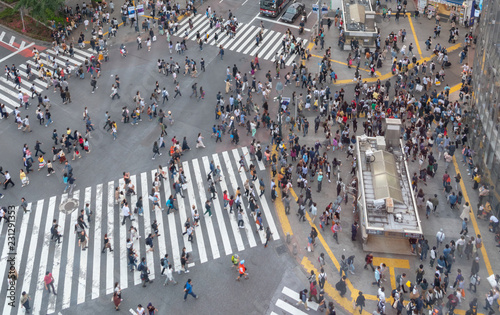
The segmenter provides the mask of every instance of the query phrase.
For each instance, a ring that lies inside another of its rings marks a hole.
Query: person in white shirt
[[[122,225],[126,224],[125,223],[126,218],[129,218],[130,222],[131,221],[135,220],[131,217],[130,208],[128,206],[128,202],[125,202],[122,208],[122,212],[123,216]]]

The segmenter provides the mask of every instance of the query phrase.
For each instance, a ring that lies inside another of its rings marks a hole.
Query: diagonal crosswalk
[[[204,263],[231,255],[265,243],[265,233],[258,230],[255,219],[248,209],[248,201],[243,197],[244,229],[238,228],[235,211],[231,214],[224,207],[222,195],[226,189],[231,196],[247,179],[247,173],[238,171],[239,156],[244,156],[248,165],[254,163],[261,176],[266,169],[262,162],[251,161],[247,148],[243,147],[182,162],[182,169],[187,180],[183,198],[175,193],[173,178],[169,173],[159,188],[161,205],[165,208],[165,203],[171,194],[175,196],[177,210],[169,214],[153,207],[149,199],[157,169],[132,175],[130,179],[138,195],[126,196],[132,211],[139,197],[143,199],[144,216],[134,215],[135,220],[122,225],[122,212],[115,199],[115,187],[124,187],[124,180],[120,179],[80,188],[70,194],[66,193],[31,202],[28,207],[31,211],[26,213],[16,212],[15,221],[10,223],[16,225],[16,249],[15,266],[20,275],[12,294],[4,281],[0,281],[0,295],[15,294],[18,303],[23,290],[32,296],[33,314],[55,314],[74,306],[112,293],[116,281],[124,289],[140,284],[140,273],[128,271],[127,240],[130,236],[130,225],[136,227],[141,238],[132,242],[139,258],[146,257],[151,279],[158,278],[161,272],[160,260],[167,252],[175,271],[181,271],[181,253],[184,246],[191,256],[189,268],[201,268]],[[209,184],[207,177],[210,172],[210,160],[221,167],[222,172],[221,181],[216,184],[217,198],[212,201],[212,216],[203,215],[205,201],[212,195],[208,192]],[[88,203],[93,213],[90,222],[85,218],[89,240],[85,252],[79,247],[75,227],[80,211]],[[265,226],[269,226],[274,240],[280,239],[273,212],[269,206],[268,194],[257,198]],[[7,256],[10,250],[5,223],[0,225],[0,275],[5,276],[8,271]],[[183,233],[185,220],[192,217],[191,211],[192,205],[200,212],[199,226],[195,228],[194,239],[191,243]],[[154,251],[148,251],[144,240],[151,231],[151,225],[155,219],[159,225],[159,236],[154,238]],[[57,295],[48,294],[44,287],[44,277],[47,270],[53,274]],[[53,220],[57,220],[63,235],[60,244],[54,241],[50,232]],[[10,307],[6,302],[2,314],[22,314],[25,310]],[[102,254],[104,233],[108,235],[113,252],[107,250]],[[63,206],[73,202],[73,210]]]
[[[47,87],[47,83],[39,75],[37,69],[37,65],[34,60],[28,59],[25,64],[16,65],[19,70],[18,72],[21,77],[21,84],[20,89],[16,88],[15,82],[7,81],[5,74],[0,80],[0,103],[6,104],[5,109],[9,114],[13,112],[16,107],[24,108],[20,104],[18,97],[19,91],[26,93],[31,97],[32,94],[30,90],[33,84],[36,91],[38,93],[45,91]],[[40,56],[45,62],[49,56],[51,60],[55,60],[57,65],[66,68],[66,63],[68,63],[71,70],[71,74],[74,75],[79,66],[83,64],[87,58],[92,57],[92,49],[83,50],[74,47],[74,56],[58,54],[52,49],[48,49],[40,52]],[[27,67],[28,63],[32,68],[31,75],[31,80],[28,80],[26,71]],[[36,105],[37,103],[36,99],[30,100],[30,105]],[[47,65],[48,69],[52,72],[52,65],[51,63]]]
[[[307,302],[308,309],[307,311],[303,305],[298,306],[297,304],[300,300],[300,292],[284,286],[281,292],[280,296],[277,300],[275,304],[276,308],[276,312],[273,311],[269,314],[285,314],[302,315],[306,315],[309,313],[317,313],[319,306],[316,302]]]
[[[193,26],[192,30],[189,26],[189,19],[183,19],[179,24],[178,31],[173,35],[183,37],[188,32],[187,38],[190,40],[196,40],[196,33],[199,32],[202,39],[205,39],[207,34],[209,35],[208,41],[204,45],[208,44],[214,46],[222,45],[224,49],[233,51],[247,55],[254,56],[258,54],[261,59],[275,61],[276,53],[280,54],[283,49],[282,44],[282,40],[285,34],[271,30],[264,29],[262,42],[257,47],[255,39],[261,28],[248,24],[238,22],[238,26],[235,36],[232,38],[224,32],[221,32],[214,26],[210,29],[210,21],[204,14],[199,14],[191,18]],[[293,61],[298,57],[295,53],[286,57],[285,62],[287,66],[291,65]],[[302,41],[304,47],[307,43],[308,39],[297,37],[298,42]],[[214,36],[217,31],[218,40],[216,41]]]

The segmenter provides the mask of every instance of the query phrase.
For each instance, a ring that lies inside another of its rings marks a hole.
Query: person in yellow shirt
[[[29,184],[29,180],[26,174],[23,169],[20,169],[20,178],[22,183],[22,187],[23,187]]]

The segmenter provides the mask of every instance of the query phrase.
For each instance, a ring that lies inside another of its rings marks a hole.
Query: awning
[[[449,5],[462,5],[464,1],[465,0],[430,0],[430,2],[439,3]]]

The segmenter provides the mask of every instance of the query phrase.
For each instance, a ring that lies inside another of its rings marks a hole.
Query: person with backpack
[[[339,291],[341,298],[342,296],[343,298],[347,291],[346,279],[347,279],[346,275],[344,275],[337,283],[335,287]]]
[[[150,280],[149,277],[149,269],[147,266],[145,257],[144,256],[141,260],[141,263],[137,266],[137,270],[141,272],[140,279],[141,277],[142,283],[142,287],[146,287],[146,283],[149,282],[150,284],[153,283],[153,280]]]
[[[323,289],[327,279],[327,276],[323,268],[320,269],[320,274],[318,276],[318,282],[320,289]]]
[[[298,306],[302,304],[304,305],[306,311],[310,310],[309,309],[307,305],[307,295],[308,291],[309,290],[305,289],[299,292],[299,302],[296,303],[297,307]]]
[[[346,260],[345,255],[342,255],[341,258],[339,274],[341,278],[343,275],[347,277],[348,264]]]
[[[406,277],[406,273],[401,274],[403,275],[397,275],[396,278],[396,286],[398,290],[402,290],[404,294],[408,292],[405,290]]]
[[[232,266],[233,267],[237,267],[239,263],[239,256],[238,254],[234,254],[234,256],[233,254],[231,258]]]
[[[167,254],[166,253],[164,257],[160,259],[160,265],[162,268],[161,275],[163,275],[165,270],[168,268],[169,264],[169,258],[168,260],[169,255]]]

